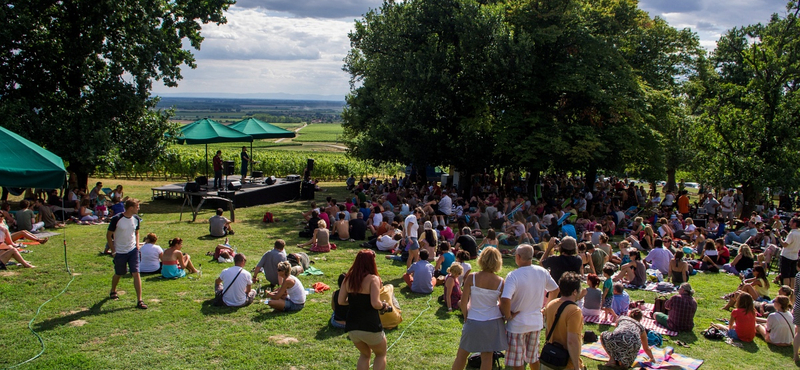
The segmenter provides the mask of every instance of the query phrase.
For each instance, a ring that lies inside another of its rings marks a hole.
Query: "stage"
[[[210,186],[202,186],[200,191],[194,192],[188,192],[184,190],[186,183],[177,183],[151,188],[153,200],[164,199],[183,199],[188,194],[191,198],[192,204],[198,204],[205,198],[209,198],[209,202],[215,203],[212,197],[224,198],[232,200],[235,207],[239,208],[294,200],[300,197],[301,180],[288,181],[284,178],[277,179],[275,184],[270,185],[264,184],[264,178],[258,178],[250,182],[242,183],[241,189],[236,191],[230,190],[226,193],[223,189],[216,191]],[[228,181],[238,181],[240,176],[229,176]],[[209,184],[213,185],[213,179],[209,179]],[[220,208],[227,208],[223,205],[219,205]]]

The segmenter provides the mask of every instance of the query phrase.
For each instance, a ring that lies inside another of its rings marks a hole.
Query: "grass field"
[[[310,124],[310,125],[302,129],[298,133],[298,137],[294,138],[293,141],[298,142],[340,142],[340,137],[343,131],[341,124]]]
[[[112,272],[111,258],[97,254],[103,249],[106,226],[69,226],[65,229],[67,258],[74,276],[65,273],[64,250],[60,237],[53,238],[48,244],[29,247],[32,252],[23,256],[38,267],[31,270],[14,267],[0,273],[0,322],[4,323],[0,337],[0,369],[29,359],[40,351],[39,343],[26,327],[40,305],[57,294],[74,278],[66,293],[46,304],[32,326],[43,338],[47,348],[43,355],[20,369],[177,369],[354,369],[358,354],[343,332],[330,328],[327,323],[330,316],[330,293],[310,295],[304,310],[291,314],[274,313],[260,302],[244,308],[219,308],[211,306],[213,281],[222,269],[231,265],[212,262],[205,255],[219,240],[209,239],[207,219],[214,213],[211,209],[203,210],[196,223],[187,222],[188,213],[179,221],[180,201],[150,201],[150,187],[164,184],[160,182],[123,181],[106,179],[107,186],[124,185],[126,194],[143,200],[140,213],[144,220],[140,233],[156,232],[163,247],[171,237],[184,238],[184,249],[203,270],[203,276],[168,281],[152,275],[143,278],[144,299],[150,307],[147,311],[136,310],[131,276],[124,277],[119,285],[120,301],[107,300]],[[458,312],[449,313],[437,304],[436,297],[443,292],[439,286],[432,296],[412,294],[401,280],[405,265],[388,261],[378,255],[378,269],[385,283],[394,283],[405,321],[399,327],[386,333],[389,344],[395,343],[388,353],[389,369],[449,369],[457,350],[462,322]],[[699,305],[694,331],[666,339],[665,345],[674,346],[673,339],[687,342],[692,348],[676,347],[678,353],[705,360],[701,370],[784,369],[792,368],[791,349],[769,346],[760,338],[739,348],[724,343],[705,340],[700,333],[716,318],[727,318],[729,314],[719,309],[725,302],[718,298],[736,287],[739,279],[724,274],[700,275],[691,278]],[[308,201],[296,201],[236,210],[235,234],[230,242],[249,257],[246,268],[251,269],[277,238],[286,239],[289,252],[301,251],[294,245],[305,241],[297,237],[301,212],[308,209]],[[335,288],[337,274],[347,270],[359,248],[357,244],[345,242],[329,254],[312,254],[316,267],[324,271],[325,276],[300,278],[306,287],[319,280]],[[329,192],[317,193],[317,202],[330,195],[343,200],[346,194],[342,183],[322,184]],[[631,298],[653,301],[654,293],[630,290]],[[272,211],[278,223],[266,225],[260,222],[264,211]],[[513,259],[504,259],[503,277],[513,269]],[[598,362],[584,359],[590,369],[607,369]],[[609,327],[587,324],[585,329],[600,332]]]

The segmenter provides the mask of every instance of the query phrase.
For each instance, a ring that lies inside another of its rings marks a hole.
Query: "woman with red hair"
[[[380,318],[380,311],[386,311],[389,306],[386,302],[380,301],[381,280],[378,273],[373,250],[364,249],[358,253],[342,285],[338,300],[339,305],[349,305],[346,321],[345,330],[360,353],[357,365],[357,370],[368,370],[371,355],[374,351],[375,357],[373,365],[374,370],[384,370],[386,366],[386,359],[387,345]]]

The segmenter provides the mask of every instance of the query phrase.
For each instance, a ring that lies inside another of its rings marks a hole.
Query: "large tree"
[[[782,18],[775,13],[768,23],[732,29],[721,37],[710,60],[699,59],[698,75],[691,81],[690,90],[697,118],[692,137],[697,151],[695,169],[702,177],[717,186],[728,187],[741,185],[745,198],[744,214],[753,208],[766,188],[788,191],[800,185],[800,114],[800,25],[798,21],[799,6],[797,2],[787,4],[787,15]]]
[[[345,135],[352,154],[369,160],[444,164],[468,171],[487,167],[528,170],[533,174],[549,169],[586,172],[591,178],[601,169],[621,172],[632,168],[642,172],[658,167],[663,175],[664,141],[652,123],[661,120],[671,93],[676,75],[680,73],[681,51],[698,42],[691,32],[673,30],[662,20],[652,19],[631,0],[599,1],[588,0],[542,1],[411,0],[400,3],[388,2],[356,24],[356,31],[351,35],[352,47],[345,69],[352,74],[353,87],[344,116]]]
[[[137,163],[147,163],[155,159],[167,143],[164,135],[173,129],[168,120],[168,113],[154,110],[157,100],[149,95],[154,81],[161,81],[168,86],[176,86],[181,77],[181,65],[196,68],[194,55],[184,48],[184,42],[198,50],[203,39],[200,33],[201,23],[225,23],[223,13],[235,0],[181,0],[165,1],[119,0],[12,0],[0,9],[0,14],[5,21],[0,34],[0,115],[4,118],[3,125],[58,154],[68,162],[68,168],[78,174],[79,185],[85,187],[88,175],[107,157],[119,158]]]

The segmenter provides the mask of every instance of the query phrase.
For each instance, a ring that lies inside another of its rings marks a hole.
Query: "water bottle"
[[[234,248],[234,254],[238,254],[238,249],[235,245]]]
[[[199,264],[198,267],[197,277],[199,280],[202,276],[202,264]]]

